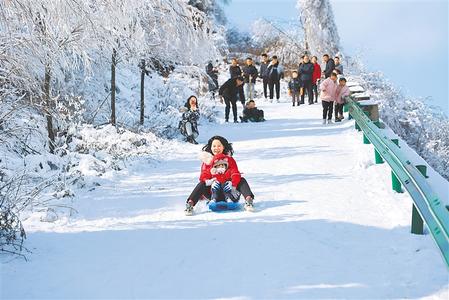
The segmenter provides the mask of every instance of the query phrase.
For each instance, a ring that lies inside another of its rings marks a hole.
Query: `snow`
[[[258,107],[265,110],[267,122],[238,124],[211,123],[201,120],[199,145],[190,145],[176,140],[167,142],[146,155],[138,155],[126,160],[126,168],[96,178],[99,184],[93,190],[78,190],[72,205],[79,213],[53,222],[40,222],[38,215],[32,215],[23,223],[29,235],[25,245],[33,252],[27,255],[28,261],[18,259],[2,261],[1,299],[126,298],[190,299],[215,298],[225,299],[372,298],[409,298],[446,299],[449,295],[448,271],[431,237],[410,234],[411,200],[407,194],[397,194],[391,190],[390,171],[387,165],[375,165],[372,145],[363,145],[361,133],[354,130],[354,122],[346,120],[340,124],[321,125],[321,104],[292,107],[284,93],[284,103],[257,101]],[[184,202],[198,180],[200,162],[197,155],[209,137],[216,134],[223,135],[233,143],[236,161],[255,194],[256,213],[242,212],[210,213],[203,202],[199,203],[192,217],[183,216]],[[442,196],[448,183],[429,168],[429,180]]]

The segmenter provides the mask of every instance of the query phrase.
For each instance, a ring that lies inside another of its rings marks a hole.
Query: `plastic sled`
[[[238,202],[230,202],[220,201],[218,202],[210,202],[208,205],[208,206],[211,211],[218,212],[223,212],[227,211],[240,210],[241,208],[241,204]]]

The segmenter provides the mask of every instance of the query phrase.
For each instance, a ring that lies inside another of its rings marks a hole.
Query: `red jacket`
[[[315,84],[317,83],[317,80],[321,78],[321,73],[322,73],[321,69],[320,64],[316,63],[314,65],[314,70],[312,76],[312,83]]]
[[[217,179],[221,183],[231,180],[232,184],[235,188],[239,184],[241,179],[241,175],[239,171],[236,163],[234,159],[230,156],[222,154],[217,154],[219,155],[215,155],[211,163],[207,164],[203,162],[201,169],[200,182],[204,182],[213,178]],[[212,174],[211,169],[213,168],[214,164],[218,160],[226,160],[228,164],[228,168],[224,174]]]

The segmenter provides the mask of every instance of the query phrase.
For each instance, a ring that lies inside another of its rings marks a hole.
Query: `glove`
[[[221,189],[221,185],[218,181],[214,181],[214,183],[212,183],[211,188],[213,191],[217,191]]]
[[[231,181],[227,181],[224,186],[223,189],[223,191],[228,193],[232,191],[233,187]]]

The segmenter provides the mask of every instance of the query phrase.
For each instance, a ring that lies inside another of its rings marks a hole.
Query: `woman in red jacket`
[[[232,158],[233,152],[232,144],[227,141],[224,137],[218,136],[213,136],[203,148],[202,158],[203,162],[201,166],[201,174],[199,179],[200,181],[194,189],[188,198],[185,211],[186,215],[193,215],[193,208],[202,196],[210,199],[211,195],[211,187],[217,180],[212,180],[214,176],[211,172],[213,165],[212,161],[214,156],[216,157],[221,154],[226,155],[228,165],[230,181],[226,181],[224,185],[222,185],[223,192],[237,194],[237,192],[243,194],[245,201],[245,210],[250,211],[254,211],[253,204],[254,195],[252,192],[246,180],[241,175],[234,159]]]
[[[315,56],[312,57],[312,61],[314,68],[314,70],[312,76],[312,88],[315,100],[315,103],[317,103],[318,97],[318,82],[320,79],[322,74],[321,73],[321,68],[319,63],[318,62],[318,58]]]

